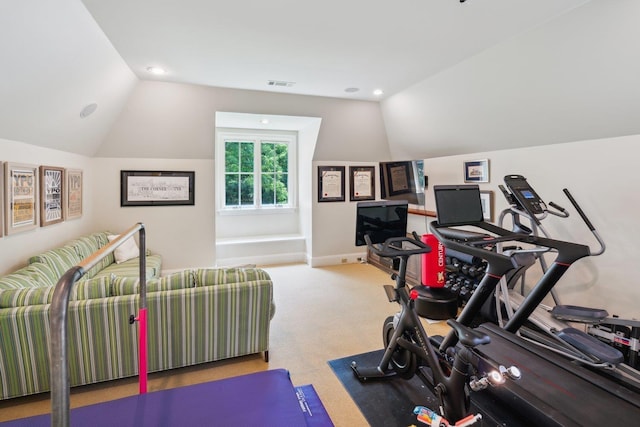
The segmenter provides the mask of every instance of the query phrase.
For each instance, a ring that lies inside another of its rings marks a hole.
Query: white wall
[[[2,69],[0,81],[0,137],[54,149],[92,156],[100,145],[139,80],[116,50],[81,1],[67,0],[52,2],[31,0],[16,2],[2,2],[0,18],[0,50],[2,54]],[[98,106],[94,113],[82,119],[80,113],[86,106],[94,103]]]
[[[567,219],[551,217],[543,223],[553,238],[586,244],[595,249],[597,244],[563,193],[562,188],[568,188],[608,245],[603,256],[585,258],[575,263],[557,286],[563,303],[606,308],[610,314],[639,318],[640,287],[638,281],[640,277],[640,228],[637,223],[640,210],[636,174],[640,152],[640,135],[553,145],[426,159],[425,170],[430,179],[427,194],[427,209],[435,210],[432,186],[442,184],[463,184],[462,162],[466,160],[490,159],[490,183],[479,184],[481,189],[494,191],[496,214],[508,206],[498,188],[506,174],[522,174],[546,202],[553,201],[569,210],[571,216]]]
[[[97,153],[101,157],[169,158],[214,158],[215,112],[228,112],[290,116],[317,117],[322,119],[314,160],[378,160],[380,154],[389,156],[385,131],[379,104],[374,102],[230,89],[151,81],[141,81],[135,89],[123,111]]]
[[[163,256],[163,269],[168,270],[189,267],[215,266],[215,213],[213,180],[214,172],[213,159],[147,159],[97,158],[93,162],[93,172],[96,178],[91,189],[95,206],[94,221],[100,228],[119,233],[139,222],[145,224],[147,248]],[[120,207],[120,170],[158,170],[195,171],[195,206],[182,206]]]
[[[24,164],[53,166],[58,167],[83,169],[84,193],[83,214],[81,218],[71,220],[10,235],[0,238],[0,275],[8,273],[27,264],[27,260],[31,256],[52,248],[86,233],[99,230],[94,229],[92,194],[91,190],[95,181],[95,176],[92,169],[93,159],[84,156],[3,139],[0,139],[0,162],[14,162]]]
[[[0,140],[0,160],[30,164],[82,169],[84,189],[83,217],[0,238],[0,274],[5,274],[25,265],[30,256],[58,246],[87,233],[106,230],[119,233],[139,222],[145,223],[147,248],[163,255],[163,269],[215,265],[214,224],[213,159],[200,160],[196,159],[178,160],[150,159],[92,158],[17,142]],[[196,172],[196,206],[120,207],[120,171],[125,169],[142,170],[192,170]]]
[[[354,212],[332,202],[333,210],[325,206],[319,214],[315,200],[317,192],[311,160],[337,162],[376,162],[390,158],[380,106],[377,102],[372,102],[216,88],[183,84],[144,81],[140,83],[99,151],[99,156],[107,158],[128,158],[131,165],[155,163],[152,159],[209,159],[214,162],[215,112],[231,112],[288,116],[316,117],[321,119],[321,125],[300,132],[301,138],[310,139],[317,135],[317,141],[311,154],[310,147],[301,147],[299,154],[301,231],[307,240],[307,250],[310,257],[323,256],[330,253],[351,253],[355,249],[352,243],[336,245],[336,239],[341,240],[341,230],[334,225],[354,222]],[[198,180],[197,194],[213,193],[213,178],[209,182]],[[107,207],[103,213],[105,219],[121,217],[119,207]],[[185,223],[186,235],[197,234],[195,230],[199,223]],[[214,214],[213,206],[205,212],[196,214],[197,219]],[[209,239],[212,245],[215,241],[214,232],[201,235],[201,239]]]
[[[357,201],[350,201],[349,176],[349,166],[375,166],[375,188],[376,200],[380,199],[379,171],[377,162],[367,162],[322,161],[313,163],[313,212],[314,218],[312,234],[314,236],[312,256],[309,261],[310,266],[314,267],[344,263],[356,263],[357,259],[365,256],[367,247],[355,245],[356,208]],[[317,194],[318,190],[318,166],[345,166],[345,202],[319,202]]]
[[[313,250],[321,254],[352,254],[355,248],[350,238],[342,242],[343,232],[336,224],[353,224],[354,213],[348,202],[317,212],[315,177],[311,159],[327,156],[333,161],[344,162],[355,159],[374,162],[390,158],[379,103],[371,102],[223,89],[161,82],[140,82],[94,159],[8,141],[1,144],[0,159],[68,167],[78,167],[85,170],[85,214],[82,219],[0,239],[4,273],[26,263],[26,257],[45,249],[54,247],[85,233],[105,229],[118,233],[138,222],[143,222],[147,230],[147,247],[163,256],[165,269],[216,264],[215,235],[214,162],[215,112],[224,111],[317,117],[323,122],[300,131],[301,138],[317,140],[318,147],[311,145],[300,150],[300,229],[304,234],[308,259],[314,258]],[[120,173],[122,169],[145,170],[196,170],[196,206],[137,207],[120,207]]]

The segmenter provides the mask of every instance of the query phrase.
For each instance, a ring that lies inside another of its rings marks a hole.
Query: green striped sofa
[[[269,325],[274,312],[272,284],[269,274],[258,268],[187,269],[160,278],[161,256],[147,254],[148,370],[154,372],[255,353],[268,357]],[[138,324],[129,324],[129,316],[138,313],[139,303],[138,258],[120,264],[104,262],[85,274],[73,287],[67,312],[69,373],[70,385],[75,386],[138,375]],[[106,233],[96,233],[32,258],[26,267],[0,278],[0,400],[50,391],[50,368],[48,351],[50,340],[49,311],[55,285],[64,271],[63,263],[72,263],[69,268],[90,254],[95,244],[106,244]]]

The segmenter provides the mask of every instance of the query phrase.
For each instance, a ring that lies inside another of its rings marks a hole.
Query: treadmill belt
[[[515,411],[522,417],[523,425],[566,426],[635,425],[640,421],[640,396],[610,379],[571,362],[563,357],[529,343],[507,332],[492,324],[483,324],[477,330],[487,333],[491,338],[491,343],[475,348],[481,359],[480,364],[494,365],[498,363],[506,366],[515,365],[522,371],[522,378],[516,381],[508,380],[504,385],[490,388],[474,395],[474,402],[488,411],[493,407],[506,407],[511,412]]]

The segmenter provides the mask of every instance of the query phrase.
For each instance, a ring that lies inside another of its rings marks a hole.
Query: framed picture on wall
[[[489,160],[485,159],[484,160],[468,161],[464,161],[464,182],[471,183],[489,182]]]
[[[34,165],[7,162],[5,165],[4,183],[5,193],[5,216],[6,232],[8,235],[33,229],[39,226],[39,179],[38,166]]]
[[[350,201],[375,200],[375,166],[349,166],[350,192]]]
[[[121,206],[156,206],[179,205],[194,205],[195,201],[195,172],[191,171],[137,171],[123,170],[121,173]]]
[[[494,216],[494,212],[493,214],[494,209],[493,204],[494,202],[493,191],[480,191],[480,196],[482,207],[483,215],[483,219],[488,222],[493,222]]]
[[[345,166],[318,166],[318,202],[330,202],[345,201]]]
[[[63,197],[64,193],[64,169],[59,167],[45,166],[40,166],[40,225],[44,227],[50,225],[64,221],[63,211],[64,209]]]
[[[65,208],[63,209],[66,220],[76,219],[81,217],[83,212],[83,171],[79,169],[65,169],[65,176],[64,195],[65,193],[64,204]]]

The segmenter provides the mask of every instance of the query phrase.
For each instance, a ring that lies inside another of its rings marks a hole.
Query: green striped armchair
[[[269,325],[274,313],[272,282],[266,271],[256,268],[187,269],[160,278],[161,260],[159,256],[147,254],[148,364],[150,372],[176,368],[260,352],[268,359]],[[72,289],[67,313],[68,329],[68,349],[70,385],[75,386],[138,375],[138,327],[129,323],[130,315],[138,313],[139,304],[138,259],[129,264],[112,262],[92,268]],[[83,238],[59,248],[31,258],[29,265],[0,279],[0,400],[50,391],[50,367],[48,350],[50,340],[49,311],[55,285],[62,273],[96,250]],[[104,238],[101,232],[91,238]],[[65,269],[63,263],[72,263]]]

